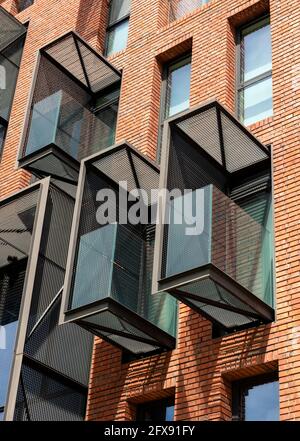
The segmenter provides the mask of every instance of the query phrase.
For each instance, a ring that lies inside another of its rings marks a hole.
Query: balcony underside
[[[238,283],[233,279],[213,265],[209,264],[204,267],[189,271],[178,276],[160,280],[159,285],[159,290],[168,292],[179,300],[197,311],[203,316],[227,329],[236,329],[253,324],[268,323],[274,321],[274,310],[264,302]]]
[[[170,335],[132,311],[110,298],[107,298],[94,303],[94,305],[90,305],[88,309],[85,307],[66,312],[66,321],[74,321],[79,325],[112,344],[137,355],[148,354],[162,349],[166,350],[175,349],[176,339]]]

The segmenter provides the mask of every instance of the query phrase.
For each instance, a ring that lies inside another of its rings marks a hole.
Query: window
[[[158,151],[157,152],[158,160],[160,160],[160,154],[164,120],[176,114],[189,108],[191,71],[191,55],[189,54],[167,65],[164,70],[162,91],[161,106],[160,127]]]
[[[0,407],[0,421],[3,421],[4,419],[4,407]]]
[[[279,387],[278,376],[275,374],[263,375],[233,383],[233,420],[250,421],[279,421]]]
[[[238,37],[238,112],[240,120],[246,125],[248,125],[273,115],[272,92],[272,56],[271,41],[270,20],[268,16],[240,30]]]
[[[27,261],[23,259],[24,260],[17,261],[15,256],[8,256],[7,260],[10,259],[12,263],[2,267],[0,271],[0,420],[1,418],[1,409],[4,409],[6,402],[9,382],[14,353],[14,349],[18,324],[19,312]]]
[[[17,6],[18,12],[21,12],[30,6],[34,3],[34,0],[17,0]]]
[[[109,8],[109,21],[107,31],[106,44],[106,48],[105,53],[107,57],[126,48],[128,36],[129,22],[131,0],[111,0]]]
[[[166,399],[148,402],[138,406],[137,409],[137,416],[136,421],[174,421],[174,397]]]

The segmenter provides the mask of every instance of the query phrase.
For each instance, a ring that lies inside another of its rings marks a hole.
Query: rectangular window
[[[118,87],[96,99],[95,105],[93,111],[96,117],[94,130],[93,131],[93,145],[95,146],[92,151],[96,152],[105,148],[112,146],[115,142],[115,138],[117,121],[119,101],[120,88]]]
[[[238,110],[239,118],[246,126],[273,115],[272,88],[272,59],[271,38],[270,19],[267,17],[239,30],[238,38]]]
[[[111,0],[109,7],[109,21],[107,30],[106,43],[106,48],[105,53],[107,57],[126,48],[127,44],[129,24],[130,9],[131,5],[131,0]]]
[[[159,141],[158,143],[157,156],[158,162],[160,159],[162,135],[164,121],[168,118],[189,108],[190,96],[191,66],[191,55],[189,54],[165,66],[164,70],[161,103],[160,126]]]
[[[0,272],[0,414],[6,403],[8,388],[14,354],[15,343],[18,326],[19,312],[21,302],[24,280],[26,269],[27,260],[25,259],[18,261],[14,255],[8,257],[12,263],[1,267]]]
[[[174,421],[174,397],[166,399],[148,402],[142,404],[137,407],[137,416],[136,421]]]
[[[34,0],[17,0],[17,8],[18,12],[21,12],[26,9],[34,3]]]
[[[263,375],[246,379],[239,382],[234,382],[232,386],[233,397],[233,419],[241,421],[279,421],[279,387],[278,376],[275,372],[274,374]]]

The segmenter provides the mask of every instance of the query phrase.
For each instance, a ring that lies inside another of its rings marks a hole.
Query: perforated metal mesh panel
[[[228,172],[232,173],[269,158],[269,151],[247,131],[226,109],[216,102],[212,102],[211,104],[200,107],[196,110],[192,111],[184,117],[179,118],[175,125],[194,141],[201,148],[208,154]]]
[[[16,41],[20,37],[26,33],[26,28],[16,19],[11,15],[3,8],[0,5],[0,51],[1,51],[8,46],[14,41]]]
[[[51,56],[55,61],[61,65],[83,84],[90,89],[94,94],[107,87],[120,80],[121,75],[117,70],[104,59],[101,55],[97,53],[75,33],[69,33],[62,38],[51,44],[44,49],[44,52]]]
[[[51,372],[47,373],[38,363],[29,363],[25,361],[22,367],[22,378],[23,388],[20,383],[15,410],[14,420],[19,421],[79,421],[84,419],[86,402],[86,391],[67,381],[62,376],[61,378]]]
[[[205,4],[209,3],[210,0],[168,0],[169,2],[169,20],[172,21],[176,20],[192,12]]]

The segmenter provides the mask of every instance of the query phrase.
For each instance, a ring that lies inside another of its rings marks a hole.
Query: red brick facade
[[[168,0],[132,0],[128,47],[110,59],[123,73],[117,133],[117,140],[126,139],[154,159],[158,135],[162,63],[192,48],[191,107],[214,97],[234,112],[235,92],[235,52],[234,35],[236,27],[269,11],[271,20],[273,63],[273,88],[274,116],[249,127],[263,143],[272,145],[275,212],[276,283],[276,322],[212,340],[210,323],[184,305],[180,307],[177,347],[174,351],[125,364],[121,364],[121,351],[98,339],[96,339],[91,372],[86,420],[134,420],[136,403],[176,393],[175,420],[231,420],[231,380],[278,369],[280,386],[280,412],[282,420],[300,420],[300,241],[298,235],[300,217],[298,188],[300,183],[299,119],[300,115],[300,9],[298,0],[215,0],[174,22],[168,23]],[[35,4],[16,16],[24,23],[29,20],[29,27],[3,155],[0,165],[0,198],[28,184],[29,176],[24,172],[16,169],[16,160],[37,51],[41,47],[69,30],[75,30],[98,50],[103,50],[107,15],[107,0],[36,0]],[[11,12],[16,12],[15,0],[4,0],[0,4]]]

